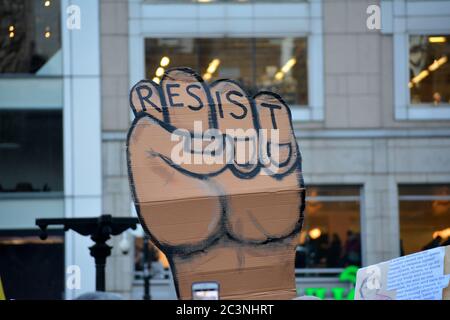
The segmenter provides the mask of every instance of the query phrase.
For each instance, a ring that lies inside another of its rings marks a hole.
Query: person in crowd
[[[295,262],[295,268],[305,268],[306,266],[306,250],[304,246],[300,245],[298,245],[296,249]]]
[[[95,292],[89,292],[82,294],[79,296],[74,299],[76,300],[123,300],[123,298],[121,295],[109,292],[105,292],[97,291]]]
[[[347,237],[344,251],[345,253],[343,261],[344,262],[344,266],[353,265],[359,266],[361,265],[360,248],[360,238],[358,234],[354,233],[350,230],[348,230],[347,233]]]
[[[332,240],[330,245],[328,249],[326,262],[328,268],[334,268],[339,267],[341,254],[342,247],[340,238],[339,237],[335,232],[332,237]]]
[[[323,233],[318,239],[318,251],[319,249],[318,256],[318,263],[322,265],[322,263],[325,265],[329,247],[329,237],[328,233]]]
[[[442,98],[439,92],[435,92],[433,95],[433,104],[436,106],[440,104],[441,104]]]
[[[400,239],[400,256],[404,256],[405,254],[403,245],[403,241],[404,240]]]
[[[423,250],[427,250],[435,248],[440,246],[442,239],[440,236],[437,236],[428,243],[421,249]]]

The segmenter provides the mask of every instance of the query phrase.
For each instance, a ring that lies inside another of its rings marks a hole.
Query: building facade
[[[382,0],[238,1],[63,0],[59,1],[36,1],[33,8],[10,8],[1,13],[14,17],[2,24],[2,44],[4,49],[21,35],[15,15],[24,10],[36,15],[49,14],[41,10],[53,8],[60,25],[43,25],[30,21],[36,38],[24,40],[10,50],[0,49],[12,56],[32,56],[34,63],[1,63],[0,92],[0,173],[0,232],[4,256],[14,256],[19,248],[13,240],[22,239],[23,247],[40,245],[33,240],[34,218],[95,216],[104,213],[120,216],[135,216],[129,190],[125,154],[126,134],[132,118],[128,105],[128,93],[132,85],[143,78],[159,80],[162,67],[190,66],[209,80],[226,77],[240,80],[251,93],[265,88],[280,93],[291,106],[296,134],[303,158],[303,173],[308,192],[305,225],[300,236],[296,259],[299,294],[312,293],[307,288],[351,287],[338,279],[342,270],[349,265],[364,266],[447,242],[450,235],[450,72],[450,1]],[[112,240],[113,252],[107,263],[107,289],[138,300],[142,297],[141,259],[142,233],[138,231]],[[61,276],[66,275],[67,266],[78,265],[81,271],[81,288],[67,288],[64,280],[59,284],[67,299],[94,288],[93,260],[86,249],[90,241],[80,236],[54,230],[52,251],[59,259]],[[152,282],[152,297],[157,298],[174,298],[174,291],[166,270],[156,274],[159,265],[154,263],[155,276]],[[41,143],[34,152],[23,152],[26,140],[6,123],[15,123],[26,135],[39,138]],[[75,17],[73,9],[80,8],[80,28],[69,28],[67,24]],[[46,132],[32,126],[31,121],[40,121],[36,114],[47,119]],[[120,241],[137,244],[125,255],[120,248]],[[39,41],[61,39],[51,45]],[[159,255],[160,264],[165,265],[164,257]]]

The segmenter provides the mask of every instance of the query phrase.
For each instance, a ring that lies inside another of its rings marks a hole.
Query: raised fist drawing
[[[190,68],[177,68],[166,71],[159,84],[143,79],[130,90],[130,102],[135,118],[128,133],[127,155],[130,184],[134,202],[142,224],[154,243],[165,253],[171,265],[178,297],[190,300],[192,282],[219,282],[221,299],[289,299],[295,297],[295,248],[303,220],[304,194],[300,154],[292,127],[290,109],[277,94],[263,91],[250,98],[238,83],[230,80],[219,80],[208,85]]]

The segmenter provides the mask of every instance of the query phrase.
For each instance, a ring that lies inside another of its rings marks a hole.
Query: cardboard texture
[[[166,71],[159,84],[143,79],[130,90],[130,102],[135,118],[128,133],[127,156],[130,184],[135,205],[142,224],[154,243],[164,252],[170,263],[178,296],[182,299],[191,299],[191,287],[194,282],[216,281],[220,284],[220,299],[290,299],[296,296],[294,265],[297,237],[302,227],[305,191],[301,171],[301,158],[292,126],[290,109],[277,94],[265,91],[250,97],[238,83],[231,80],[219,80],[207,85],[202,78],[189,68],[177,68]],[[207,141],[203,140],[209,129],[215,129],[216,137]],[[186,159],[186,153],[192,161],[179,161],[174,155]],[[211,142],[215,143],[214,152],[207,152]],[[250,134],[252,128],[267,135]],[[206,154],[211,155],[214,161],[207,161]]]
[[[367,267],[359,269],[355,288],[355,300],[397,300],[410,299],[414,300],[433,299],[433,294],[429,294],[430,290],[434,288],[435,295],[434,299],[450,300],[450,285],[448,281],[450,278],[450,246],[446,246],[424,251]],[[399,280],[395,285],[394,273],[400,274]],[[404,259],[406,261],[399,264],[400,259]],[[399,271],[392,271],[395,267]],[[397,265],[393,266],[395,260]]]

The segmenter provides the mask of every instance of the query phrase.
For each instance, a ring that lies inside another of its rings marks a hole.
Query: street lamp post
[[[102,215],[98,217],[88,218],[68,218],[46,219],[36,219],[36,224],[41,230],[40,238],[44,241],[47,237],[47,227],[50,225],[63,225],[65,231],[72,230],[84,236],[90,236],[95,243],[94,245],[89,248],[91,256],[95,258],[96,272],[96,291],[105,291],[105,273],[106,259],[111,253],[112,247],[106,244],[106,241],[110,239],[111,236],[119,235],[130,228],[134,230],[139,222],[138,218],[126,217],[113,217],[110,215]]]
[[[150,272],[151,270],[151,266],[149,262],[149,237],[145,234],[143,238],[143,252],[142,256],[143,258],[143,273],[144,287],[144,291],[143,300],[151,300],[150,287],[150,282],[151,276]]]

